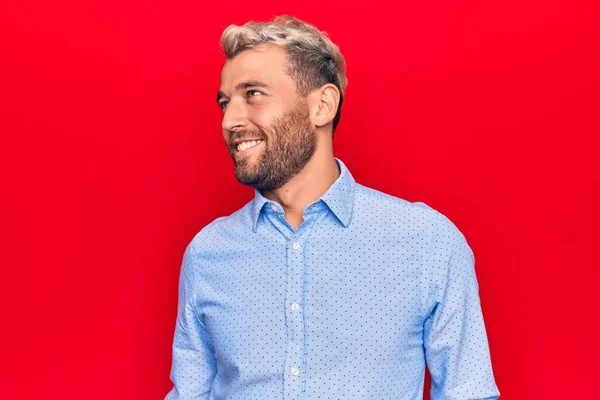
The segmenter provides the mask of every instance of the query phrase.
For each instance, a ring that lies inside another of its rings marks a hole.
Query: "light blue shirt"
[[[295,231],[284,217],[283,206],[266,198],[256,189],[254,199],[229,216],[218,218],[201,230],[187,246],[181,267],[177,317],[172,350],[171,379],[174,385],[165,400],[274,400],[411,400],[422,399],[426,364],[432,377],[431,400],[497,399],[499,394],[493,374],[474,266],[474,255],[463,235],[447,217],[422,202],[410,202],[358,184],[342,161],[336,158],[341,174],[327,192],[304,209],[303,222]]]

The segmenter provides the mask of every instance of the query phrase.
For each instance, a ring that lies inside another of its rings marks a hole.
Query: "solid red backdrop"
[[[197,231],[218,216],[230,214],[252,198],[252,190],[238,184],[220,133],[220,112],[214,102],[223,58],[217,42],[227,24],[269,19],[285,12],[311,22],[328,32],[347,58],[349,86],[334,149],[359,182],[411,201],[423,201],[445,214],[458,225],[473,249],[496,380],[504,399],[590,399],[596,391],[599,350],[596,310],[598,303],[598,266],[591,226],[597,225],[599,102],[599,40],[597,7],[574,1],[448,1],[350,4],[308,1],[291,6],[276,1],[204,3],[161,1],[5,2],[0,6],[1,68],[0,221],[2,232],[0,257],[2,320],[0,344],[0,389],[4,399],[162,399],[168,390],[180,262],[186,245]]]

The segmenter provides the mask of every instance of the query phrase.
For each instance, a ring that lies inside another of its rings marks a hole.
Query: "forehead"
[[[266,83],[270,87],[276,89],[295,89],[295,84],[291,77],[286,73],[286,53],[284,49],[276,45],[267,44],[242,51],[232,59],[226,61],[221,72],[221,90],[225,92],[230,92],[239,83],[250,81],[258,81]]]

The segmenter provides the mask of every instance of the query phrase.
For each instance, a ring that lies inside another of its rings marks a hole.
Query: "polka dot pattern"
[[[306,207],[302,224],[295,230],[286,220],[281,205],[266,198],[257,190],[254,199],[233,214],[216,219],[197,234],[186,248],[180,272],[178,312],[174,336],[171,375],[173,386],[165,400],[257,400],[422,399],[425,367],[429,368],[432,378],[431,399],[437,400],[496,399],[500,394],[494,380],[474,267],[474,256],[463,235],[448,218],[422,202],[410,202],[358,184],[342,161],[335,158],[342,174],[323,196]]]

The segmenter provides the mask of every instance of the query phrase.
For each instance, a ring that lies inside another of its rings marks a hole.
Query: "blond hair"
[[[245,50],[269,43],[280,46],[286,50],[288,63],[286,72],[294,79],[300,95],[307,96],[311,91],[328,83],[334,84],[340,92],[340,99],[337,112],[333,120],[333,130],[334,132],[339,122],[347,80],[345,70],[345,61],[337,45],[330,40],[326,32],[320,31],[314,26],[289,15],[276,16],[271,22],[257,22],[251,21],[241,26],[232,24],[225,29],[221,38],[221,45],[228,60]]]

